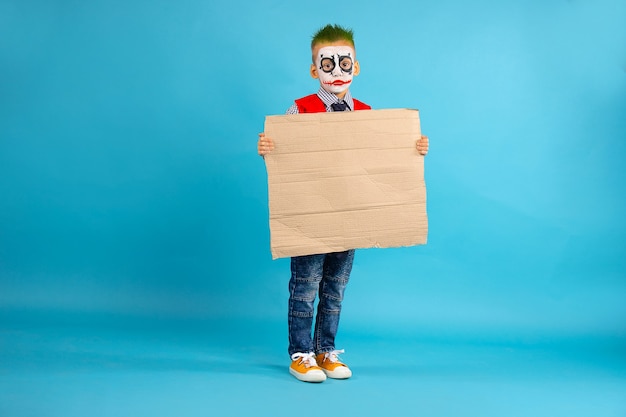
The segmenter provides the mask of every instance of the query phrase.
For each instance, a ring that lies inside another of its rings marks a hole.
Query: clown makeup
[[[322,88],[331,93],[338,94],[347,90],[352,82],[353,74],[355,52],[353,48],[349,46],[327,46],[319,49],[315,63]]]

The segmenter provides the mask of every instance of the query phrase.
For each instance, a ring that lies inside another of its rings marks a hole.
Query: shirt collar
[[[320,88],[317,93],[318,96],[322,101],[325,105],[328,112],[331,105],[340,101],[337,96],[333,94],[328,92],[321,87]],[[344,96],[343,100],[347,105],[349,110],[354,110],[354,104],[349,89]]]

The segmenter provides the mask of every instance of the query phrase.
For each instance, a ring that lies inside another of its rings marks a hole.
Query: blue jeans
[[[343,252],[295,257],[291,258],[291,278],[289,284],[289,290],[290,294],[288,319],[289,329],[289,354],[315,352],[316,354],[329,352],[335,350],[335,342],[345,288],[349,280],[354,257],[354,249]],[[311,334],[314,312],[314,302],[319,292],[319,298],[313,339]]]

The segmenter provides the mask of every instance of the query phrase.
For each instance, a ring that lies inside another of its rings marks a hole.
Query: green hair
[[[328,24],[320,29],[313,35],[311,43],[311,48],[313,49],[317,43],[330,43],[338,41],[346,41],[352,44],[354,48],[353,30],[351,29],[345,28],[336,24],[334,25]]]

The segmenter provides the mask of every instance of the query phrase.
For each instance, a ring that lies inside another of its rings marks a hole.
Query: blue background
[[[346,298],[342,328],[359,340],[375,335],[425,335],[438,340],[594,340],[613,351],[606,367],[619,370],[619,393],[625,392],[626,324],[626,169],[626,1],[408,1],[319,3],[223,1],[0,1],[0,294],[5,352],[13,364],[4,371],[19,373],[40,354],[15,345],[14,331],[55,321],[114,326],[139,318],[176,321],[171,328],[193,321],[248,333],[247,322],[274,323],[268,347],[287,363],[285,329],[289,260],[270,260],[266,173],[255,144],[266,114],[282,114],[295,98],[317,91],[318,82],[309,77],[311,33],[328,22],[353,27],[361,70],[352,87],[353,95],[376,108],[419,108],[423,132],[431,138],[425,171],[428,193],[429,239],[428,246],[358,251]],[[206,344],[249,343],[245,337],[231,341],[207,336]],[[16,411],[21,396],[15,393],[5,410]],[[15,386],[8,376],[2,385]]]

